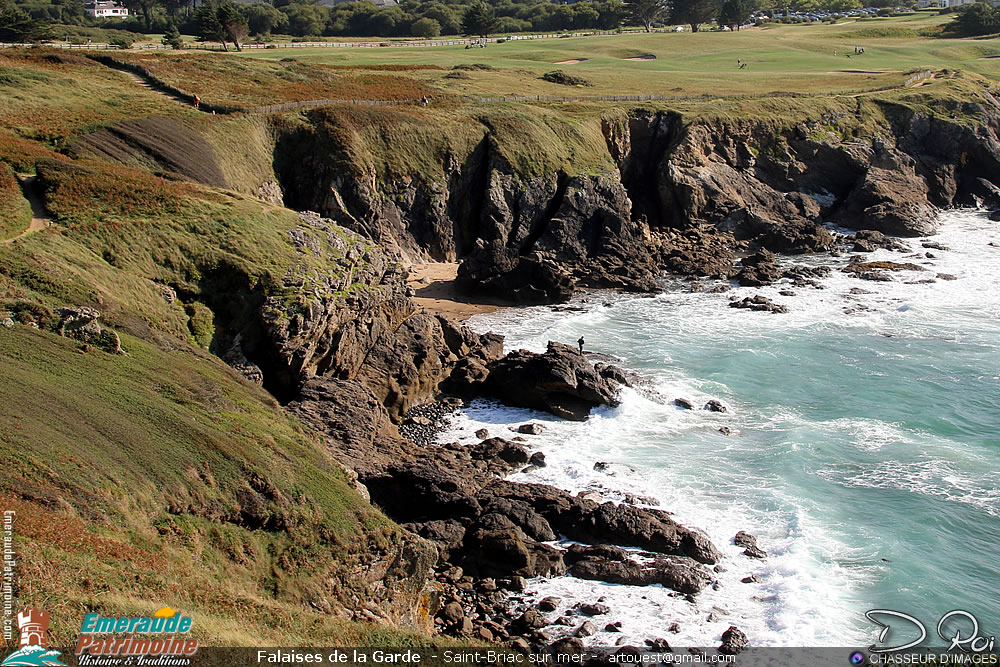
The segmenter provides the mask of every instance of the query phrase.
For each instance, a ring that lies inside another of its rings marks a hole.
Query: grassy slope
[[[115,613],[147,612],[165,604],[194,612],[196,634],[214,643],[326,642],[354,638],[367,630],[306,612],[301,599],[323,595],[322,576],[360,533],[390,541],[394,532],[389,522],[354,493],[313,437],[286,417],[264,391],[249,387],[216,361],[164,339],[159,345],[124,336],[127,358],[94,351],[80,355],[74,342],[43,331],[18,327],[0,332],[0,382],[5,388],[0,413],[0,455],[5,463],[0,483],[1,505],[19,511],[17,529],[22,603],[43,602],[56,618],[78,618],[83,608]],[[270,485],[266,513],[289,526],[287,530],[250,530],[240,524],[236,494],[263,479]],[[57,641],[72,639],[72,623],[54,624]]]
[[[0,162],[0,240],[8,239],[16,236],[27,228],[31,220],[31,210],[28,201],[24,198],[19,184],[10,168]]]

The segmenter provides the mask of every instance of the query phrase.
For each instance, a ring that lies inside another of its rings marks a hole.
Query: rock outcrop
[[[514,351],[502,358],[479,367],[475,360],[463,362],[460,375],[447,385],[449,389],[463,394],[492,396],[509,405],[543,410],[566,419],[580,421],[586,419],[592,408],[602,405],[618,406],[618,383],[604,376],[577,350],[564,344],[549,342],[545,354],[538,354],[525,350]]]

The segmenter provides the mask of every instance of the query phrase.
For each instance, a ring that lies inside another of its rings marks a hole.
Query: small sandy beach
[[[440,313],[452,318],[463,321],[476,314],[492,312],[511,305],[500,300],[487,297],[473,297],[459,293],[455,285],[458,266],[458,262],[443,263],[416,264],[409,266],[408,286],[413,288],[415,292],[413,299],[416,303],[430,311]]]

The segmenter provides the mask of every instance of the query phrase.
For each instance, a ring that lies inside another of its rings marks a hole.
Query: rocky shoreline
[[[583,651],[585,638],[596,632],[615,634],[613,614],[599,613],[600,599],[583,603],[598,606],[567,610],[557,616],[538,608],[526,591],[528,578],[566,576],[636,586],[662,585],[693,605],[704,588],[718,585],[721,553],[701,532],[678,524],[668,514],[637,497],[617,504],[586,493],[576,496],[551,486],[506,481],[509,474],[545,464],[543,453],[530,448],[530,436],[543,426],[523,423],[517,434],[478,432],[475,444],[435,444],[449,414],[476,397],[492,398],[508,405],[542,410],[565,419],[584,420],[596,405],[617,406],[619,389],[627,385],[661,403],[725,413],[726,407],[713,399],[700,408],[685,397],[660,396],[638,376],[611,363],[612,358],[582,354],[575,348],[553,341],[542,354],[519,349],[504,355],[500,336],[477,333],[413,306],[405,293],[405,276],[380,249],[369,249],[367,272],[359,275],[372,287],[316,313],[273,325],[270,335],[300,382],[286,409],[326,436],[330,453],[344,466],[360,491],[406,530],[408,551],[396,556],[404,570],[410,603],[424,609],[427,630],[467,639],[500,642],[522,650]],[[763,249],[744,256],[707,287],[696,277],[690,291],[715,290],[732,282],[758,288],[783,283],[798,289],[823,289],[822,279],[838,268],[860,280],[881,280],[881,275],[916,272],[947,281],[915,263],[945,249],[928,238],[919,242],[924,253],[914,253],[908,244],[876,232],[845,235],[830,233],[832,266],[788,262]],[[733,300],[733,306],[780,313],[788,309],[763,297]],[[304,214],[298,236],[329,232],[334,222]],[[748,559],[767,556],[750,535],[732,537]],[[901,254],[904,261],[865,261],[864,254],[879,249]],[[396,622],[398,612],[369,610],[358,618]],[[748,638],[734,626],[726,650],[744,645]],[[669,645],[665,638],[650,638],[660,646]]]
[[[922,238],[922,257],[894,235],[920,238],[933,233],[936,210],[955,205],[1000,206],[999,109],[973,101],[950,110],[977,120],[973,125],[905,107],[853,112],[841,108],[799,123],[688,118],[677,113],[636,109],[601,120],[607,171],[520,173],[489,125],[468,155],[447,151],[434,176],[406,174],[397,179],[376,177],[380,165],[358,169],[344,135],[329,132],[328,119],[317,111],[279,143],[301,148],[300,157],[276,169],[287,206],[311,210],[289,237],[302,254],[323,245],[315,240],[359,236],[326,289],[296,294],[307,281],[293,274],[271,291],[240,295],[261,304],[258,320],[243,328],[234,358],[304,422],[326,436],[327,447],[364,495],[406,529],[406,548],[389,555],[400,575],[393,603],[367,610],[388,623],[404,617],[429,630],[536,649],[559,643],[574,650],[591,628],[577,615],[557,633],[523,602],[523,579],[564,574],[639,585],[661,584],[692,597],[714,583],[720,552],[703,534],[678,524],[663,510],[626,503],[599,502],[544,485],[510,483],[507,474],[544,461],[523,442],[487,434],[471,445],[433,443],[443,412],[477,396],[542,410],[566,419],[583,420],[596,405],[616,405],[619,386],[643,383],[611,363],[593,363],[571,347],[553,341],[542,355],[518,349],[505,355],[500,336],[476,333],[414,303],[405,265],[433,260],[459,263],[452,287],[459,292],[521,304],[565,303],[580,288],[610,288],[655,293],[664,274],[688,276],[692,291],[781,285],[781,297],[794,298],[795,290],[820,289],[830,267],[779,262],[776,255],[841,255],[886,249],[904,254],[901,262],[853,260],[841,269],[863,281],[882,281],[913,273],[919,281],[951,279],[920,270],[934,241]],[[793,307],[760,294],[732,300],[730,306],[779,317]],[[735,627],[724,642],[728,650],[745,644],[746,637]],[[570,550],[552,546],[557,537],[581,543]],[[828,227],[830,222],[861,231],[851,237]]]

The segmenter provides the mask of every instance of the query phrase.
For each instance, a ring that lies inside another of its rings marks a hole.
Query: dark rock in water
[[[536,609],[529,608],[518,618],[511,623],[510,628],[514,633],[521,634],[525,634],[532,630],[540,629],[549,625],[548,621],[544,615]]]
[[[745,297],[744,299],[730,302],[729,306],[735,308],[749,309],[755,311],[778,313],[788,313],[789,311],[786,306],[773,303],[771,300],[761,295],[757,295],[752,297]]]
[[[739,531],[734,538],[734,545],[745,547],[743,554],[749,557],[756,558],[765,558],[767,553],[758,547],[756,537],[743,531]]]
[[[704,405],[703,409],[708,410],[714,412],[723,413],[727,413],[727,408],[719,401],[715,399],[711,399]]]
[[[761,581],[760,577],[756,575],[751,575],[741,579],[741,582],[746,584],[755,583],[760,583]]]
[[[578,561],[571,566],[570,571],[573,576],[583,579],[604,581],[610,583],[638,586],[659,584],[680,592],[694,595],[700,592],[708,585],[710,578],[698,566],[694,560],[681,557],[656,557],[652,563],[639,564],[633,561],[594,557],[589,557]]]
[[[515,592],[521,592],[527,589],[527,583],[524,577],[520,576],[516,576],[500,580],[501,585],[508,590]]]
[[[854,237],[854,245],[852,250],[855,252],[872,252],[879,249],[887,249],[901,252],[905,252],[910,249],[903,243],[894,238],[889,237],[879,231],[863,229],[858,231]]]
[[[524,445],[507,441],[501,438],[489,438],[478,443],[470,445],[466,448],[473,460],[504,462],[513,468],[526,463],[530,460]]]
[[[759,287],[773,284],[785,275],[776,263],[776,256],[765,249],[755,254],[744,258],[741,262],[743,267],[736,277],[740,285],[744,286]]]
[[[553,596],[548,596],[539,601],[538,606],[540,610],[548,612],[556,610],[562,602],[561,598]]]
[[[689,410],[694,408],[694,404],[690,400],[683,398],[677,398],[672,402],[678,407]]]
[[[779,293],[781,296],[785,296],[789,297],[796,296],[796,292],[795,292],[791,290],[780,290]]]
[[[926,267],[911,263],[902,263],[885,261],[871,262],[852,261],[841,270],[845,273],[850,273],[861,276],[868,273],[887,271],[926,271]]]
[[[957,276],[951,274],[941,273],[937,273],[936,276],[937,278],[942,280],[949,281],[958,280]]]
[[[589,616],[604,615],[610,613],[610,607],[600,603],[582,603],[575,606],[575,608],[582,614]]]
[[[621,632],[622,622],[617,621],[615,622],[609,623],[605,625],[604,630],[606,632],[610,632],[617,633]]]
[[[574,348],[551,341],[544,355],[522,350],[515,351],[487,366],[488,374],[485,379],[473,386],[453,387],[456,391],[477,392],[493,396],[510,405],[544,410],[561,417],[577,421],[585,420],[591,409],[600,405],[618,406],[617,387],[596,372],[593,366]]]
[[[536,452],[531,455],[529,460],[529,464],[538,467],[543,467],[547,466],[544,453],[540,452]]]
[[[595,471],[604,472],[608,470],[612,463],[600,461],[594,464],[593,468]]]
[[[652,651],[662,653],[672,652],[672,649],[666,639],[662,638],[657,638],[652,640],[646,640],[645,643]]]
[[[596,625],[592,622],[588,620],[583,622],[574,632],[574,635],[578,637],[590,637],[598,632]]]
[[[718,432],[722,434],[727,436],[731,435],[731,430],[729,427],[723,426],[718,429]]]
[[[564,554],[564,560],[568,565],[572,565],[582,560],[595,559],[624,562],[628,560],[627,554],[622,548],[611,545],[603,544],[590,545],[574,544],[569,547]]]
[[[923,248],[940,250],[941,251],[949,251],[950,248],[940,243],[936,242],[922,242],[921,245]]]
[[[632,386],[632,380],[627,372],[619,367],[611,364],[595,364],[595,368],[601,376],[605,378],[626,386]]]
[[[465,569],[475,571],[480,576],[501,577],[515,575],[527,577],[562,575],[566,570],[561,554],[558,549],[529,539],[520,528],[514,528],[495,530],[477,530],[471,537],[466,539],[466,557],[463,562]]]
[[[677,634],[675,633],[680,633],[681,629],[681,626],[676,622],[672,622],[668,627],[668,631]]]
[[[722,642],[719,648],[719,652],[728,655],[735,655],[741,652],[747,648],[749,643],[747,636],[735,626],[730,626],[722,635]]]
[[[988,214],[988,219],[995,222],[1000,220],[1000,209],[992,211]]]
[[[531,423],[519,425],[516,432],[523,434],[537,435],[541,434],[544,430],[544,425],[537,423]]]
[[[860,288],[854,287],[849,290],[849,294],[856,295],[865,295],[874,294],[871,291]]]
[[[475,431],[475,436],[482,440],[489,438],[489,431],[485,428],[480,428]]]
[[[728,284],[721,284],[715,286],[709,290],[708,289],[709,293],[722,293],[730,291],[732,288],[732,286]]]

